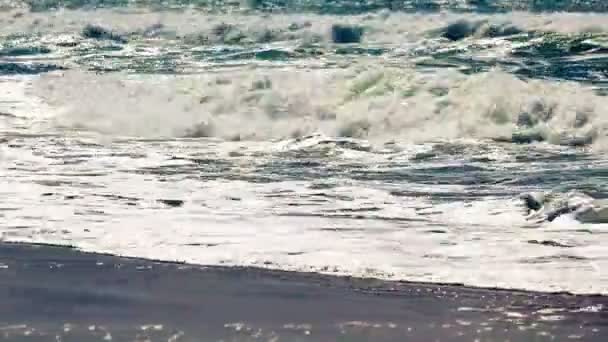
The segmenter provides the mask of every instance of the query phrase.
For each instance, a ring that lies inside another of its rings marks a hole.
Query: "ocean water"
[[[608,294],[608,4],[604,1],[585,0],[539,1],[379,1],[279,0],[237,1],[17,0],[0,2],[0,218],[0,240],[68,245],[88,251],[209,265],[238,265],[399,280],[458,283],[474,286]],[[544,207],[529,211],[521,198],[526,194],[545,195]]]

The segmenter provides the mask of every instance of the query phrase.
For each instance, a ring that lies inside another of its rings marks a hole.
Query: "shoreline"
[[[335,274],[286,270],[253,266],[232,266],[199,264],[176,260],[174,261],[158,259],[126,256],[102,252],[94,252],[82,250],[76,246],[47,243],[17,242],[0,241],[0,249],[3,245],[28,246],[34,248],[62,249],[85,255],[115,258],[137,262],[188,268],[203,271],[209,270],[215,272],[237,272],[256,273],[271,277],[288,277],[294,280],[303,280],[314,278],[320,281],[330,282],[335,285],[347,286],[350,290],[364,291],[364,284],[374,284],[369,290],[380,292],[384,291],[391,292],[398,292],[400,287],[407,287],[411,286],[429,288],[446,288],[458,290],[468,290],[480,292],[486,291],[495,292],[505,292],[513,294],[549,296],[594,297],[604,297],[608,299],[608,295],[601,293],[578,293],[567,291],[540,291],[517,288],[475,286],[462,283],[413,281],[405,280],[392,280],[370,277],[364,277]],[[360,287],[353,287],[353,283],[359,284]]]
[[[400,282],[241,267],[202,266],[81,252],[73,248],[37,244],[1,243],[0,248],[0,331],[8,341],[29,341],[35,335],[41,339],[91,341],[105,340],[132,341],[145,337],[149,340],[195,341],[229,340],[346,341],[457,341],[552,340],[603,341],[608,323],[608,297],[601,295],[575,295],[564,293],[540,293],[516,290],[472,288],[460,285]]]

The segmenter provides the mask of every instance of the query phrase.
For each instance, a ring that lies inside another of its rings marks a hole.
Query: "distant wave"
[[[472,11],[483,12],[497,12],[513,10],[542,11],[586,11],[597,12],[608,11],[608,2],[595,0],[442,0],[374,0],[370,1],[348,0],[248,0],[239,1],[219,0],[212,1],[206,0],[159,0],[153,1],[133,0],[3,0],[0,4],[13,7],[20,6],[29,8],[35,11],[42,11],[63,8],[117,7],[134,6],[144,6],[160,8],[189,6],[206,8],[219,11],[231,9],[299,11],[305,11],[329,14],[353,14],[379,10],[402,11],[422,11],[426,12],[444,10]]]
[[[424,68],[454,68],[466,73],[486,72],[498,65],[506,71],[525,77],[573,80],[602,86],[608,84],[608,75],[605,66],[608,56],[608,22],[606,14],[557,13],[538,15],[525,12],[492,15],[447,13],[423,15],[385,12],[353,16],[325,16],[314,14],[277,14],[273,15],[223,14],[212,15],[194,10],[167,11],[99,9],[93,11],[79,10],[45,13],[0,12],[0,57],[17,58],[43,58],[58,64],[55,69],[74,63],[94,71],[180,72],[179,66],[191,65],[195,69],[208,63],[218,63],[242,61],[304,61],[325,63],[327,58],[380,56],[389,59],[391,64],[399,63],[408,66],[413,63]],[[7,72],[21,73],[24,68],[4,67]]]
[[[332,42],[332,27],[339,25],[359,27],[364,31],[360,41],[374,43],[402,43],[428,37],[429,33],[435,32],[453,40],[470,36],[481,37],[495,37],[527,32],[551,32],[563,34],[608,32],[608,21],[605,13],[554,13],[539,15],[527,12],[517,12],[498,14],[437,13],[424,15],[384,12],[350,16],[327,16],[315,14],[284,14],[262,15],[251,13],[208,13],[190,9],[175,11],[156,11],[148,9],[99,9],[94,11],[82,10],[66,10],[59,13],[27,13],[18,10],[0,11],[0,24],[3,28],[0,36],[35,34],[80,33],[87,37],[126,38],[157,37],[198,40],[198,43],[248,43],[305,39]]]

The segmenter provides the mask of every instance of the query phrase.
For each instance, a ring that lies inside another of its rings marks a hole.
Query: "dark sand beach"
[[[85,253],[73,249],[51,246],[1,243],[0,251],[0,339],[13,341],[316,341],[606,341],[608,326],[608,298],[604,296],[581,296],[498,290],[349,278],[244,268],[204,267]]]

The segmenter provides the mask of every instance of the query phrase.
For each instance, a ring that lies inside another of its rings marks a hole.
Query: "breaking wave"
[[[337,70],[240,69],[193,76],[167,76],[155,79],[118,73],[102,75],[78,71],[69,71],[44,75],[34,84],[33,92],[57,109],[56,124],[63,127],[82,128],[112,135],[155,137],[214,137],[233,140],[283,139],[318,133],[333,136],[361,138],[381,142],[398,140],[416,142],[460,138],[488,139],[526,143],[538,141],[568,145],[591,145],[602,149],[608,142],[608,99],[577,83],[524,80],[497,69],[470,76],[455,71],[445,70],[427,74],[411,69],[359,65]]]
[[[264,43],[271,41],[304,40],[314,42],[335,42],[333,30],[337,25],[347,25],[363,32],[362,41],[369,43],[385,43],[396,44],[428,38],[429,33],[437,32],[447,38],[462,38],[477,33],[481,36],[498,36],[526,32],[550,32],[566,34],[593,32],[608,32],[608,21],[603,13],[551,13],[540,16],[527,12],[513,12],[498,14],[481,14],[441,13],[420,15],[415,13],[381,12],[349,16],[327,16],[310,13],[263,15],[252,13],[238,13],[212,14],[187,8],[174,11],[155,11],[147,9],[127,8],[125,9],[69,10],[47,13],[29,12],[21,10],[0,11],[0,24],[3,28],[0,36],[15,34],[72,34],[79,31],[86,38],[91,38],[91,26],[107,33],[93,36],[133,39],[161,37],[182,39],[187,42],[199,44]]]

